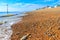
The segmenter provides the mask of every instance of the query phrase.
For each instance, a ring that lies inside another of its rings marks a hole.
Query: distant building
[[[47,6],[46,8],[51,8],[51,6]]]
[[[39,8],[35,10],[40,10],[42,8]]]
[[[58,5],[54,6],[54,8],[58,7],[56,6]]]
[[[52,7],[47,7],[50,8]]]
[[[59,3],[57,6],[58,7],[60,7]]]
[[[43,9],[47,8],[45,7],[41,8]]]
[[[51,8],[54,8],[54,6],[51,6]]]

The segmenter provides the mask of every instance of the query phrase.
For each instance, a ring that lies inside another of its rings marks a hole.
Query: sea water
[[[12,14],[16,16],[6,17],[0,17],[0,21],[9,20],[15,20],[17,17],[19,19],[20,16],[24,16],[25,14],[24,13],[16,12],[8,12],[8,14],[5,12],[0,12],[0,16],[2,16],[10,14]],[[18,15],[15,15],[16,14]]]
[[[24,16],[26,14],[21,13],[17,13],[13,12],[15,13],[7,13],[10,14],[18,14],[18,15],[7,17],[0,17],[0,22],[5,22],[7,23],[2,23],[4,24],[0,25],[0,40],[10,40],[10,38],[13,32],[11,28],[11,24],[12,25],[17,22],[21,20],[23,18],[20,18],[20,16]],[[7,15],[7,14],[3,12],[4,13],[0,13],[0,16]]]

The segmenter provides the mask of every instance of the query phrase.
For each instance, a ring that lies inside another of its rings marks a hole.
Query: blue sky
[[[35,9],[43,7],[49,5],[50,6],[54,6],[58,4],[60,4],[60,0],[0,0],[0,12],[5,12],[6,10],[6,4],[10,5],[7,7],[9,7],[9,11],[28,11],[35,10]]]

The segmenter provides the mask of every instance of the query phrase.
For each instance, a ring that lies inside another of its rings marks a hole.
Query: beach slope
[[[22,21],[18,22],[19,23],[14,24],[11,26],[13,31],[13,33],[11,37],[11,40],[24,40],[22,39],[27,40],[60,40],[60,7],[56,7],[58,8],[48,8],[39,10],[31,11],[33,12],[29,12],[25,13],[28,15],[22,17]]]

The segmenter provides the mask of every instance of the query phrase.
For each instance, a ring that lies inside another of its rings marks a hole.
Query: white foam
[[[7,20],[7,23],[5,23],[2,25],[0,25],[0,40],[12,40],[10,38],[13,32],[11,29],[11,25],[12,25],[17,22],[18,19],[13,19],[15,20]]]
[[[12,34],[12,30],[10,30],[4,27],[0,26],[0,40],[9,40],[9,38],[10,38]]]
[[[2,25],[0,25],[0,40],[12,40],[10,38],[13,32],[11,28],[11,24],[12,25],[17,22],[18,22],[18,19],[20,22],[22,18],[19,17],[20,15],[12,17],[10,17],[0,18],[1,20],[0,21],[5,23]]]

